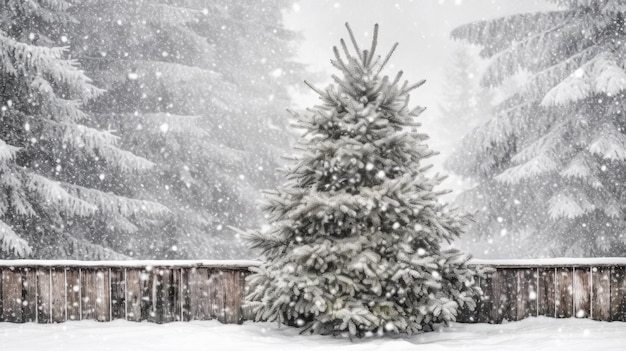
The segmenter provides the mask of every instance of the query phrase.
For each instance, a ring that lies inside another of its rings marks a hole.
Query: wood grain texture
[[[181,280],[180,286],[181,306],[182,312],[181,310],[181,315],[182,321],[191,321],[190,304],[191,304],[190,295],[189,274],[190,270],[181,268],[180,270]]]
[[[208,289],[208,293],[210,308],[210,318],[217,318],[221,322],[225,322],[225,292],[224,288],[225,280],[225,272],[221,270],[210,269],[209,272]]]
[[[126,319],[130,321],[141,321],[142,287],[142,280],[141,282],[142,273],[141,269],[135,268],[125,268],[125,278],[126,290],[125,294],[126,306]]]
[[[572,284],[573,294],[573,312],[575,317],[580,318],[589,318],[591,314],[591,273],[589,268],[578,267],[573,269],[573,280]]]
[[[573,268],[566,267],[568,268],[556,268],[555,297],[556,318],[568,318],[573,316],[573,276],[572,278]]]
[[[223,318],[222,322],[227,323],[242,323],[241,303],[243,299],[243,286],[244,280],[240,272],[236,270],[227,270],[222,273],[223,282],[222,286],[223,292]]]
[[[555,278],[556,270],[553,268],[540,268],[538,271],[538,309],[537,314],[541,316],[555,317],[556,313],[555,308]]]
[[[81,320],[91,320],[96,319],[96,271],[91,268],[85,269],[80,269],[80,278],[81,308]]]
[[[3,320],[9,322],[19,323],[24,321],[22,317],[22,274],[21,269],[2,269],[2,292],[3,302],[2,306],[3,310]]]
[[[515,295],[517,308],[516,309],[517,314],[515,320],[520,320],[528,317],[537,315],[537,303],[538,299],[537,288],[537,269],[516,269],[517,285],[517,290]]]
[[[109,274],[108,268],[89,268],[81,270],[81,293],[82,319],[88,319],[100,321],[110,321],[110,297]]]
[[[514,320],[516,315],[515,293],[517,289],[517,282],[515,269],[510,269],[506,269],[498,270],[492,274],[492,301],[491,322],[498,324],[505,320]]]
[[[3,285],[2,272],[3,270],[0,266],[0,322],[2,322],[4,321],[3,302]]]
[[[50,272],[51,276],[50,278],[51,284],[50,288],[51,300],[51,311],[50,322],[54,323],[58,323],[66,321],[66,307],[67,303],[66,290],[66,277],[64,268],[52,268]]]
[[[40,268],[36,270],[37,282],[37,321],[40,323],[51,323],[51,299],[50,268]]]
[[[614,321],[619,321],[626,322],[626,267],[612,267],[611,272],[611,320]]]
[[[207,320],[211,319],[211,315],[210,311],[211,305],[209,297],[209,268],[192,268],[189,272],[189,297],[190,301],[189,310],[190,320]]]
[[[126,292],[125,275],[124,268],[110,268],[111,288],[110,294],[111,298],[111,319],[126,319]]]
[[[149,299],[152,301],[151,308],[149,315],[149,321],[159,323],[166,323],[180,320],[180,315],[177,315],[177,311],[180,311],[180,302],[178,285],[180,280],[178,270],[160,267],[156,267],[150,271],[151,280],[151,287]]]
[[[36,269],[27,267],[25,268],[21,268],[22,274],[22,317],[24,322],[35,322],[37,317],[37,282]]]
[[[101,321],[111,321],[110,298],[110,285],[109,268],[102,268],[95,270],[95,288],[96,292],[95,297],[96,297],[95,304],[96,320]]]
[[[80,282],[81,274],[81,270],[78,268],[65,268],[66,280],[66,288],[67,304],[66,308],[67,314],[67,320],[81,320],[81,280]]]
[[[611,297],[611,267],[594,267],[592,270],[592,308],[591,317],[596,320],[605,321],[611,321],[611,311],[610,307]]]

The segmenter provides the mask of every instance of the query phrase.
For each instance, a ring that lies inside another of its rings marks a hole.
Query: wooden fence
[[[478,279],[484,294],[477,300],[477,308],[473,311],[463,310],[457,318],[458,322],[499,323],[524,319],[530,316],[545,316],[557,318],[588,318],[605,321],[626,321],[626,258],[599,258],[597,259],[556,259],[534,260],[473,260],[473,264],[487,265],[497,269],[484,279]]]
[[[71,320],[89,320],[108,321],[116,319],[162,323],[181,321],[216,319],[226,323],[238,323],[246,319],[246,312],[241,308],[245,289],[245,277],[250,266],[259,265],[256,261],[106,261],[92,262],[70,261],[21,261],[0,261],[0,321],[50,323]],[[477,308],[473,311],[461,311],[457,319],[461,322],[499,323],[521,319],[531,316],[548,316],[558,318],[577,317],[608,321],[626,321],[626,258],[570,259],[489,261],[476,259],[471,263],[490,266],[496,270],[478,282],[485,293],[477,299]]]
[[[245,278],[249,267],[259,263],[255,261],[137,261],[126,263],[122,261],[98,262],[64,261],[0,261],[0,321],[50,323],[71,320],[87,320],[108,321],[116,319],[162,323],[180,321],[217,319],[226,323],[239,323],[245,318],[241,307],[245,288]]]

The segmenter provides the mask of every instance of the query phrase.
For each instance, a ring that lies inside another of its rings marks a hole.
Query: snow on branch
[[[626,136],[618,130],[616,126],[609,122],[607,122],[600,127],[594,136],[592,141],[588,148],[589,152],[609,160],[620,161],[626,160]]]
[[[0,140],[0,163],[5,162],[12,160],[15,156],[16,154],[21,148],[17,147],[7,144],[1,139]]]
[[[1,220],[0,221],[0,252],[11,252],[18,257],[22,258],[27,257],[33,252],[29,245],[28,242],[17,235],[10,226]]]
[[[574,157],[569,163],[560,173],[561,176],[566,177],[574,177],[585,178],[591,175],[591,164],[587,158],[585,153],[581,152]]]
[[[172,212],[165,206],[155,202],[133,199],[80,186],[67,183],[64,183],[63,186],[69,194],[99,208],[106,213],[116,213],[125,217],[140,215],[158,216],[159,215],[168,215]]]
[[[493,20],[478,21],[458,27],[452,31],[451,36],[455,39],[465,40],[473,44],[477,44],[482,46],[481,56],[485,57],[490,57],[508,47],[510,43],[522,41],[540,33],[553,29],[556,23],[561,24],[570,16],[567,12],[560,11],[512,15]]]
[[[551,219],[556,220],[562,218],[566,218],[573,219],[581,216],[595,210],[596,208],[584,194],[578,194],[574,197],[562,192],[558,192],[548,200],[548,209]]]
[[[519,151],[511,160],[513,162],[519,164],[526,162],[543,154],[548,155],[555,155],[557,152],[557,147],[563,142],[563,138],[567,131],[568,131],[566,123],[558,123],[551,127],[549,131],[533,142]]]
[[[63,240],[67,241],[69,245],[64,245],[66,249],[71,250],[76,257],[82,257],[99,260],[127,260],[129,257],[114,251],[101,245],[83,239],[68,235],[64,235]]]
[[[143,171],[153,167],[154,163],[142,157],[134,155],[134,154],[116,147],[117,141],[120,138],[107,131],[102,131],[82,125],[63,123],[56,123],[49,121],[48,123],[54,127],[61,128],[63,132],[62,137],[63,142],[76,148],[81,149],[85,149],[94,155],[97,154],[103,157],[106,161],[127,173],[135,171]]]
[[[167,4],[148,2],[143,2],[140,4],[141,8],[136,12],[144,14],[145,19],[152,23],[174,27],[183,24],[192,24],[196,23],[198,18],[202,15],[202,11],[197,9],[182,7],[179,3],[175,6]]]
[[[97,207],[90,203],[82,200],[70,194],[61,186],[60,182],[54,181],[37,174],[29,173],[28,176],[29,180],[27,185],[28,190],[39,195],[49,206],[53,206],[60,212],[64,212],[71,215],[84,216],[94,215],[98,210]]]
[[[495,177],[495,179],[501,182],[509,184],[515,184],[524,179],[527,179],[553,172],[558,169],[558,164],[551,156],[544,153],[536,156],[524,163],[507,169],[503,172]]]
[[[544,106],[561,106],[587,98],[595,94],[603,93],[609,96],[615,96],[626,88],[626,73],[622,67],[617,64],[617,58],[612,54],[606,52],[602,52],[578,68],[562,81],[547,92],[541,103]]]

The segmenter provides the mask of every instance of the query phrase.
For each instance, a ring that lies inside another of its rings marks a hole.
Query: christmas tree
[[[479,210],[472,231],[484,236],[494,234],[515,245],[508,250],[522,256],[622,256],[626,253],[625,218],[626,143],[624,110],[626,81],[624,42],[626,38],[624,20],[625,0],[587,2],[575,1],[554,1],[558,7],[553,11],[516,15],[473,23],[455,29],[452,36],[482,46],[482,57],[491,59],[482,82],[501,91],[514,76],[525,76],[523,83],[497,106],[494,117],[468,135],[451,164],[456,172],[478,181],[478,186],[463,195],[464,203]]]
[[[442,179],[427,177],[422,161],[433,154],[423,142],[428,137],[415,131],[419,125],[414,119],[423,111],[422,107],[409,108],[409,92],[423,84],[400,83],[402,71],[392,79],[380,74],[397,45],[384,57],[376,54],[378,30],[376,25],[370,49],[361,50],[346,23],[355,52],[351,53],[342,39],[340,49],[335,47],[333,64],[343,76],[332,76],[336,84],[323,91],[311,86],[321,97],[322,104],[297,117],[296,127],[306,130],[297,147],[300,152],[285,170],[287,181],[283,186],[267,193],[264,209],[272,225],[268,232],[251,231],[246,234],[254,247],[262,251],[264,261],[248,279],[253,289],[247,299],[256,314],[255,318],[306,327],[303,331],[325,334],[346,334],[359,337],[387,333],[413,333],[431,328],[433,323],[453,321],[460,307],[474,308],[472,297],[478,289],[474,284],[474,272],[465,265],[468,257],[455,250],[442,250],[442,243],[453,239],[461,233],[464,220],[437,201],[438,195],[432,188]]]

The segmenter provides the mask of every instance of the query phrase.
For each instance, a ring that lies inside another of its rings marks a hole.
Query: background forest
[[[283,28],[281,11],[285,1],[201,1],[71,0],[35,1],[3,0],[0,21],[1,122],[0,133],[0,254],[4,257],[70,258],[93,259],[134,257],[149,258],[221,258],[246,256],[245,246],[226,226],[245,227],[259,225],[260,216],[255,203],[262,189],[274,183],[277,160],[292,140],[283,117],[289,104],[287,90],[302,67],[290,60],[297,35]]]
[[[379,21],[390,42],[400,40],[397,65],[429,81],[414,101],[430,109],[421,117],[430,147],[442,154],[432,159],[435,171],[451,174],[441,188],[455,190],[444,198],[474,218],[454,245],[479,257],[621,256],[626,254],[625,176],[626,146],[624,103],[626,85],[625,0],[574,1],[445,1],[411,2],[344,1],[238,0],[0,0],[0,258],[126,259],[131,258],[206,258],[215,259],[255,257],[241,238],[227,227],[258,228],[266,224],[257,204],[262,189],[273,188],[284,179],[277,171],[299,132],[290,128],[287,109],[317,104],[316,93],[300,92],[304,78],[321,84],[319,71],[329,70],[332,38],[348,19],[359,32]],[[314,31],[322,34],[311,39],[297,31]]]

